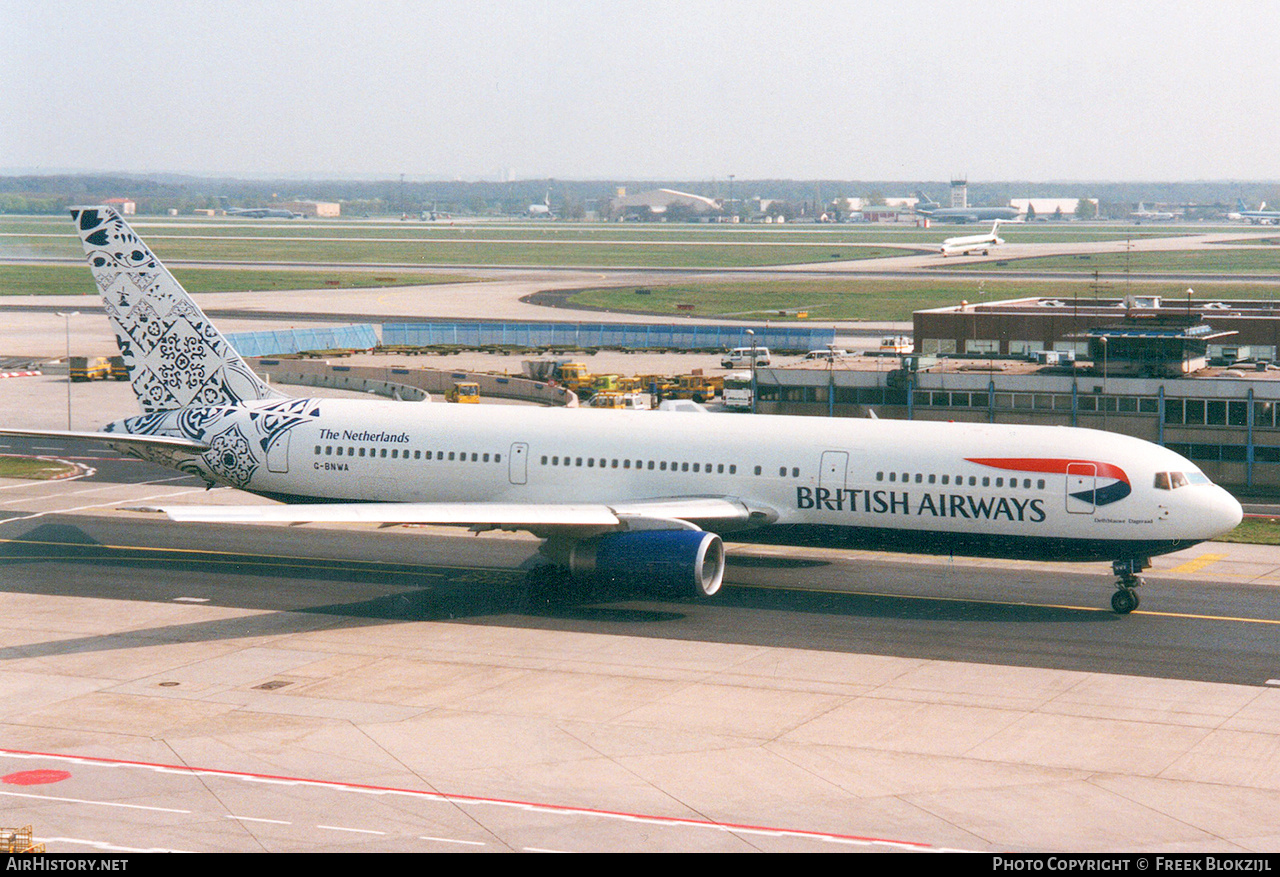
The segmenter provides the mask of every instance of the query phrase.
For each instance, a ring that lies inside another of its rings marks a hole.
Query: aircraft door
[[[1066,509],[1069,513],[1080,514],[1091,514],[1095,511],[1096,465],[1091,463],[1068,463],[1066,471]]]
[[[834,491],[843,491],[847,485],[847,479],[849,456],[848,452],[840,451],[826,451],[822,452],[819,479],[819,487]]]
[[[509,483],[522,485],[527,483],[527,469],[528,447],[527,443],[513,443],[510,448],[509,459]]]

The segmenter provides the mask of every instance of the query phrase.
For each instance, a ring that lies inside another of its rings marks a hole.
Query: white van
[[[739,347],[731,350],[722,356],[721,364],[723,368],[733,368],[750,367],[752,362],[753,347]],[[754,347],[755,362],[758,367],[768,366],[770,362],[770,354],[768,348],[764,347]]]

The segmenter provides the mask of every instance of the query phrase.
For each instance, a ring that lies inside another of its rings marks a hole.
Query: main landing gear
[[[1135,558],[1126,560],[1114,561],[1112,565],[1113,571],[1117,578],[1117,590],[1113,595],[1111,601],[1112,609],[1118,614],[1127,614],[1138,608],[1141,600],[1135,590],[1145,582],[1138,573],[1150,566],[1150,558]]]

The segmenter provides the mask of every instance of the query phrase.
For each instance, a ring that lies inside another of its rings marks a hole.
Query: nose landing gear
[[[1112,609],[1118,614],[1127,614],[1137,609],[1140,604],[1140,598],[1135,590],[1145,582],[1138,573],[1150,566],[1150,558],[1130,558],[1132,559],[1114,561],[1112,565],[1113,571],[1117,578],[1117,590],[1111,598]]]

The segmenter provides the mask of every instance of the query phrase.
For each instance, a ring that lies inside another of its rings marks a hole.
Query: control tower
[[[967,196],[967,179],[953,177],[950,182],[951,188],[950,206],[954,208],[968,209]]]

